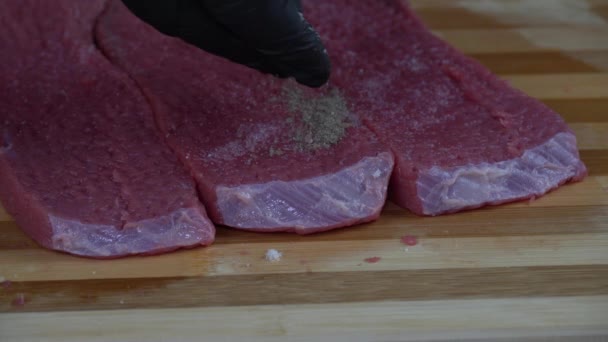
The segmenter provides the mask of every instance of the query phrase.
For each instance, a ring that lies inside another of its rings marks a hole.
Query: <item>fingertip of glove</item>
[[[316,65],[312,64],[305,66],[301,66],[294,74],[295,79],[300,83],[307,86],[315,88],[321,87],[327,83],[330,77],[331,73],[331,64],[326,52],[323,52],[323,54]]]

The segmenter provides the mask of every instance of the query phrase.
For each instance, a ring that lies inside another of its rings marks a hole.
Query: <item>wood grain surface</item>
[[[413,6],[434,31],[529,94],[540,99],[560,113],[577,133],[581,154],[591,173],[583,183],[565,186],[540,199],[435,218],[419,218],[389,203],[376,223],[305,237],[283,234],[258,234],[218,228],[217,242],[211,247],[179,252],[161,256],[104,261],[87,260],[41,249],[21,232],[5,211],[0,212],[0,341],[396,341],[438,341],[453,340],[498,341],[608,341],[608,0],[411,0]],[[263,253],[271,247],[284,253],[279,262],[265,262]],[[399,240],[405,235],[417,237],[417,246],[406,246]]]

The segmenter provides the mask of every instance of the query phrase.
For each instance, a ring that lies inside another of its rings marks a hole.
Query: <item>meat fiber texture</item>
[[[436,215],[540,196],[568,181],[582,179],[586,174],[586,168],[580,160],[575,137],[560,116],[538,101],[511,87],[473,60],[466,57],[432,34],[402,1],[309,0],[304,3],[307,16],[319,31],[330,53],[333,63],[333,82],[340,87],[356,112],[361,114],[365,124],[394,151],[396,164],[389,191],[395,202],[420,215]]]
[[[242,229],[267,232],[286,231],[306,234],[373,220],[378,217],[385,201],[388,183],[393,166],[393,155],[351,113],[341,94],[330,87],[320,90],[312,90],[288,81],[280,80],[199,50],[180,41],[160,34],[130,14],[119,1],[114,1],[98,22],[97,39],[106,56],[123,69],[139,84],[152,106],[159,126],[173,150],[190,169],[198,184],[199,191],[214,223]]]
[[[0,4],[0,130],[0,196],[3,205],[30,237],[47,248],[83,256],[99,258],[112,258],[135,254],[153,254],[181,248],[208,244],[213,241],[214,229],[197,197],[193,180],[156,131],[148,105],[132,81],[108,62],[93,44],[93,24],[105,1],[31,0],[3,0]]]

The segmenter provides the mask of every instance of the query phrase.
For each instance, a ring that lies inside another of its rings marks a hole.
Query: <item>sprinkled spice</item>
[[[321,96],[305,96],[300,88],[294,85],[287,85],[284,89],[284,98],[287,102],[289,110],[296,118],[289,118],[286,122],[293,126],[293,139],[296,143],[299,149],[305,151],[312,151],[320,149],[328,148],[336,144],[343,138],[346,133],[346,129],[351,125],[349,121],[348,110],[346,102],[337,89],[332,89],[328,94]]]

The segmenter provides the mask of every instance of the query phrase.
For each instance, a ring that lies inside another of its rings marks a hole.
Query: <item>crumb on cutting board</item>
[[[268,261],[272,262],[281,260],[282,256],[282,253],[275,249],[268,249],[265,255],[265,259]]]
[[[381,261],[381,257],[376,256],[374,257],[370,257],[363,260],[367,263],[376,263],[380,261]]]
[[[418,243],[418,239],[416,236],[410,235],[406,235],[402,237],[401,236],[401,241],[404,245],[411,246],[416,246]]]

